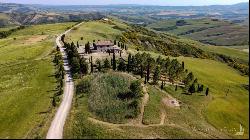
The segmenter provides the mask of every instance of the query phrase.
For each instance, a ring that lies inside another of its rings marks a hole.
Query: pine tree
[[[125,62],[121,59],[119,61],[118,69],[117,67],[118,71],[126,71],[126,66]]]
[[[198,92],[202,92],[203,90],[204,85],[200,85],[198,89]]]
[[[188,92],[189,90],[189,93],[193,94],[191,93],[195,93],[195,87],[194,83],[189,87]]]
[[[107,68],[111,68],[111,66],[109,60],[106,58],[104,61],[104,66],[102,67]]]
[[[184,80],[185,81],[183,81],[185,85],[189,85],[191,81],[192,82],[194,78],[194,77],[192,72],[190,72]]]
[[[156,84],[157,84],[160,77],[160,66],[159,65],[157,66],[156,67],[153,77],[153,83]]]

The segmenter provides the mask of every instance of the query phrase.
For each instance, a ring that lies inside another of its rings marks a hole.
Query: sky
[[[119,4],[132,4],[151,5],[155,5],[174,6],[189,6],[212,5],[218,5],[216,4],[223,5],[227,5],[234,4],[242,2],[249,2],[249,0],[0,0],[0,2],[9,3],[14,3],[33,4],[37,4],[56,5],[100,5]]]

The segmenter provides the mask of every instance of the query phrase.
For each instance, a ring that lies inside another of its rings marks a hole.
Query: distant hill
[[[205,18],[205,19],[185,19],[180,20],[176,19],[166,20],[161,21],[150,24],[146,27],[153,29],[157,31],[161,31],[171,33],[176,35],[181,36],[187,37],[204,43],[215,45],[225,46],[236,45],[248,45],[249,43],[249,23],[248,23],[246,18],[246,20],[237,20],[229,21],[214,19]],[[180,24],[181,22],[182,20],[182,24]]]
[[[100,19],[104,17],[104,16],[98,12],[48,12],[48,11],[41,8],[39,8],[34,5],[13,4],[5,3],[0,3],[0,27],[3,27],[11,25],[27,25],[32,24],[53,23],[63,22],[74,21],[91,20]]]

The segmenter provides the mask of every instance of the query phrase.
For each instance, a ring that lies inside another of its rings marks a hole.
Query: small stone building
[[[121,47],[120,49],[116,44],[115,46],[113,42],[109,40],[104,40],[106,41],[98,41],[95,43],[93,43],[93,47],[91,47],[91,51],[92,53],[97,52],[111,52],[115,51],[113,52],[117,53],[121,51]]]

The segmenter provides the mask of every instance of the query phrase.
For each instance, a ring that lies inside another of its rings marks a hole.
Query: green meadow
[[[1,109],[0,118],[0,138],[45,138],[50,121],[53,116],[54,109],[52,108],[51,99],[55,91],[57,85],[54,76],[54,65],[52,62],[54,46],[55,46],[54,42],[56,35],[62,32],[75,23],[62,23],[60,24],[49,24],[29,26],[12,34],[9,38],[0,39],[0,111]]]

